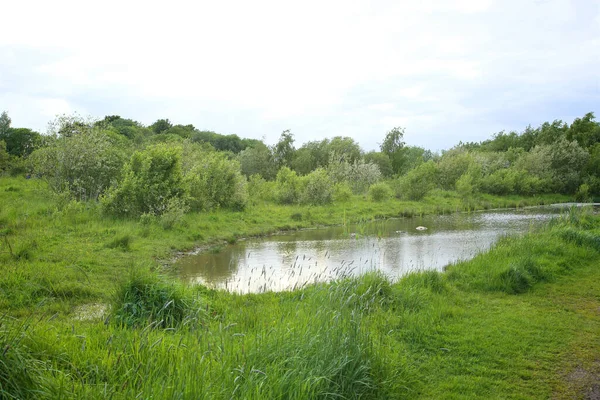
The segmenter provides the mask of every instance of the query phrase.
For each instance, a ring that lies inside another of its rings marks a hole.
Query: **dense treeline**
[[[62,116],[50,123],[45,136],[26,128],[14,128],[8,115],[5,111],[0,118],[0,170],[14,174],[26,174],[46,180],[52,189],[80,201],[99,200],[108,214],[127,217],[150,215],[179,215],[189,210],[201,211],[219,208],[242,209],[250,203],[270,201],[282,204],[322,204],[347,201],[354,195],[368,195],[375,202],[394,196],[418,201],[435,190],[456,190],[466,201],[479,193],[534,195],[546,193],[575,194],[581,201],[600,194],[600,125],[591,112],[569,124],[559,121],[547,122],[536,128],[528,127],[522,132],[496,133],[492,139],[477,143],[462,143],[440,154],[418,147],[405,145],[403,128],[394,128],[383,137],[379,151],[364,152],[356,141],[348,137],[338,137],[305,143],[297,148],[292,132],[284,131],[275,145],[269,146],[262,141],[198,130],[192,125],[174,125],[167,119],[160,119],[149,126],[118,116],[106,116],[103,120],[92,121],[76,116]]]

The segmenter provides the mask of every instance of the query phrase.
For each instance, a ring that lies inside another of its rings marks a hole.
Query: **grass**
[[[452,212],[462,204],[451,194],[439,193],[422,203],[389,202],[375,203],[358,198],[344,206],[309,207],[257,206],[242,213],[224,212],[184,215],[184,223],[165,228],[160,220],[127,221],[104,218],[94,204],[78,204],[53,198],[40,182],[3,177],[0,181],[0,230],[13,249],[2,243],[0,262],[0,398],[26,398],[311,399],[516,398],[581,398],[598,378],[600,310],[600,222],[598,217],[574,212],[525,237],[503,239],[491,250],[468,261],[449,266],[445,272],[425,271],[391,282],[378,273],[313,285],[291,292],[240,295],[177,283],[157,273],[174,251],[235,240],[245,236],[330,223],[354,223],[374,218],[411,214]],[[483,207],[552,200],[483,197],[476,201]],[[79,313],[81,305],[110,304],[106,312]],[[28,257],[14,256],[26,248]]]

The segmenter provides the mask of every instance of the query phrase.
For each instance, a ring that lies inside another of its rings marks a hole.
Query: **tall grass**
[[[171,328],[190,323],[198,323],[202,313],[201,302],[191,294],[191,290],[176,282],[168,282],[162,277],[141,268],[135,268],[130,274],[129,279],[118,287],[112,307],[112,318],[116,324],[131,327],[150,326],[162,328]]]

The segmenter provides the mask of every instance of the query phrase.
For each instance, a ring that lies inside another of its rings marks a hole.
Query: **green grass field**
[[[355,222],[366,219],[536,204],[568,200],[560,196],[529,198],[480,197],[466,203],[453,193],[439,192],[419,203],[391,201],[376,204],[358,196],[347,203],[321,207],[292,207],[258,204],[243,212],[218,211],[206,214],[188,214],[174,224],[160,219],[120,220],[104,217],[96,205],[76,203],[51,194],[41,181],[0,177],[0,398],[300,399],[469,399],[473,398],[558,399],[586,398],[600,391],[600,220],[591,214],[575,211],[524,237],[503,239],[490,251],[469,261],[449,266],[445,272],[413,273],[394,283],[377,274],[312,286],[293,292],[240,295],[183,285],[160,273],[178,251],[286,229]]]

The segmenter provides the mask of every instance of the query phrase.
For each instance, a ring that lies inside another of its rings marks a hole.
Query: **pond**
[[[272,291],[293,290],[314,282],[326,281],[377,270],[394,280],[411,271],[429,269],[442,270],[444,266],[457,261],[469,259],[486,250],[502,236],[524,233],[555,215],[562,207],[548,206],[519,209],[439,215],[366,222],[353,225],[304,230],[260,238],[249,239],[211,251],[187,255],[177,261],[175,271],[185,281],[242,293]]]

